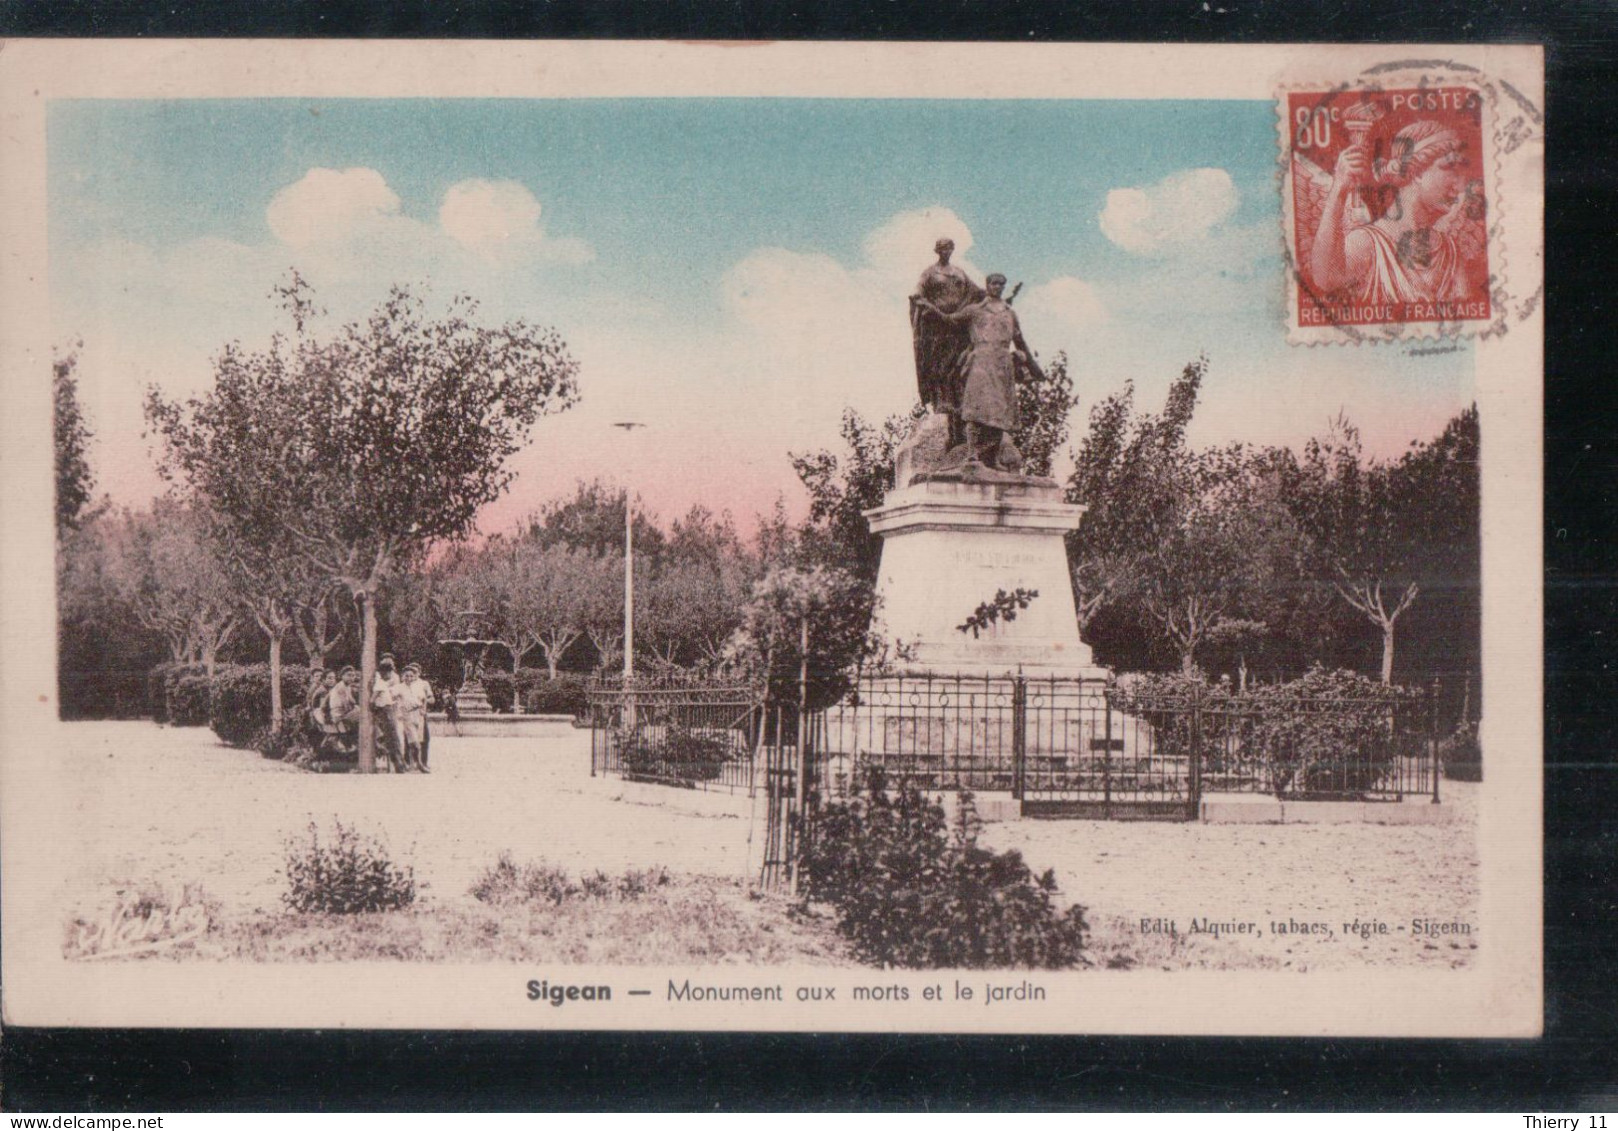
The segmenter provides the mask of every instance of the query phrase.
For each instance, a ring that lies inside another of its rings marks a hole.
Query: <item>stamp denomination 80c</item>
[[[1495,91],[1485,82],[1422,74],[1412,77],[1389,75],[1384,86],[1358,83],[1287,89],[1278,96],[1286,250],[1289,256],[1287,317],[1289,341],[1308,344],[1481,335],[1501,329],[1504,254],[1495,220],[1497,199],[1496,144],[1491,123]]]

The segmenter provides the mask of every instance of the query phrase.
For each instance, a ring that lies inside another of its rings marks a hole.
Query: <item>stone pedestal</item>
[[[1094,666],[1089,648],[1080,639],[1064,541],[1064,534],[1079,527],[1085,507],[1065,503],[1059,488],[1049,481],[968,469],[965,474],[922,475],[888,493],[883,505],[866,512],[872,530],[883,538],[875,627],[894,643],[908,646],[911,656],[901,667],[947,675],[1007,675],[1021,670],[1029,676],[1105,676],[1105,670]],[[983,603],[1020,588],[1039,592],[1028,607],[974,635],[957,630]]]
[[[492,713],[493,709],[480,681],[474,679],[465,683],[456,694],[457,711],[462,715],[484,713]]]

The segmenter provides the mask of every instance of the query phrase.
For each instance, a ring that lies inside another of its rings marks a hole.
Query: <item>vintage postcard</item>
[[[0,764],[4,1022],[16,1025],[1506,1036],[1541,1032],[1541,343],[1543,60],[1538,47],[15,41],[0,50],[0,377],[5,386]]]

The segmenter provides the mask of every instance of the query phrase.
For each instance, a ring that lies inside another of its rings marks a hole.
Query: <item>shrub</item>
[[[585,701],[587,678],[575,673],[558,673],[557,679],[551,680],[547,669],[524,667],[515,672],[486,672],[482,678],[482,685],[492,708],[499,713],[512,712],[520,703],[525,713],[566,713],[581,715],[588,709]]]
[[[492,709],[498,713],[510,713],[515,702],[514,680],[510,673],[500,672],[486,672],[481,680],[482,687]]]
[[[158,723],[169,722],[168,699],[174,683],[182,675],[205,672],[204,666],[172,661],[156,664],[146,675],[146,704],[151,717]]]
[[[497,905],[533,903],[558,906],[570,900],[583,899],[634,901],[641,898],[656,888],[668,885],[672,880],[666,869],[629,870],[615,880],[598,870],[575,882],[565,870],[541,863],[516,864],[508,853],[501,853],[495,864],[486,869],[469,891],[481,902]]]
[[[58,673],[58,699],[62,719],[131,719],[151,716],[148,672],[144,669],[101,668],[92,670],[74,670],[60,669]]]
[[[814,819],[801,873],[807,896],[833,904],[839,915],[839,928],[861,959],[881,965],[913,968],[1068,967],[1081,961],[1087,927],[1082,906],[1074,905],[1059,913],[1055,905],[1056,883],[1051,870],[1036,878],[1017,851],[995,853],[976,844],[980,825],[970,794],[961,794],[961,816],[951,831],[942,808],[910,786],[890,794],[879,771],[870,771],[849,799],[826,806]]]
[[[1482,755],[1478,732],[1478,723],[1464,720],[1452,734],[1445,737],[1438,743],[1438,755],[1444,776],[1450,780],[1465,781],[1482,781]]]
[[[542,678],[529,684],[523,692],[522,703],[526,714],[565,714],[580,718],[588,715],[588,676],[576,673],[559,673],[557,679]]]
[[[614,738],[619,746],[621,762],[625,774],[688,783],[718,779],[729,754],[730,747],[725,738],[677,726],[671,726],[663,730],[620,730]]]
[[[280,760],[293,760],[312,753],[306,722],[301,711],[287,711],[279,727],[266,725],[253,740],[252,745],[265,759]]]
[[[271,702],[268,664],[221,666],[216,672],[209,699],[208,721],[222,742],[237,747],[252,747],[270,724]],[[295,719],[301,716],[309,670],[302,665],[283,664],[281,670],[281,687],[285,718]]]
[[[1137,675],[1121,679],[1110,697],[1114,707],[1151,725],[1156,756],[1188,758],[1193,748],[1192,705],[1201,704],[1203,773],[1267,780],[1278,795],[1357,795],[1375,787],[1402,753],[1415,753],[1422,739],[1422,712],[1413,710],[1417,693],[1384,684],[1347,670],[1327,670],[1317,664],[1298,679],[1283,683],[1250,687],[1245,694],[1236,694],[1228,684],[1209,684],[1199,675]]]
[[[382,842],[336,820],[332,837],[323,843],[317,825],[310,823],[308,841],[287,841],[285,872],[289,887],[281,898],[294,911],[346,914],[395,910],[413,904],[416,892],[412,867],[394,864]]]
[[[174,681],[167,697],[167,713],[170,724],[174,726],[206,726],[209,722],[209,699],[211,680],[205,672],[181,675]]]

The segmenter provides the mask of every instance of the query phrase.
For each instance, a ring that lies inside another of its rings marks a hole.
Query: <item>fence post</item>
[[[799,858],[806,847],[809,761],[806,745],[806,719],[809,629],[808,619],[806,614],[801,622],[796,739],[797,767],[794,811],[790,819],[792,849],[789,860],[792,894],[797,895],[799,884]]]
[[[1112,710],[1110,692],[1103,690],[1104,718],[1104,743],[1102,751],[1103,781],[1103,819],[1111,819],[1111,758],[1113,737],[1112,724]],[[1081,751],[1081,765],[1083,764]]]
[[[1203,717],[1202,697],[1200,687],[1193,688],[1189,774],[1189,819],[1194,821],[1200,818]]]
[[[1012,705],[1014,776],[1014,798],[1020,802],[1023,798],[1026,769],[1027,749],[1026,729],[1027,725],[1026,694],[1026,679],[1020,670],[1014,679]]]
[[[1432,682],[1429,692],[1428,716],[1429,722],[1428,735],[1430,771],[1432,775],[1432,804],[1440,804],[1440,785],[1441,771],[1438,736],[1439,727],[1438,718],[1439,683],[1436,677]]]

